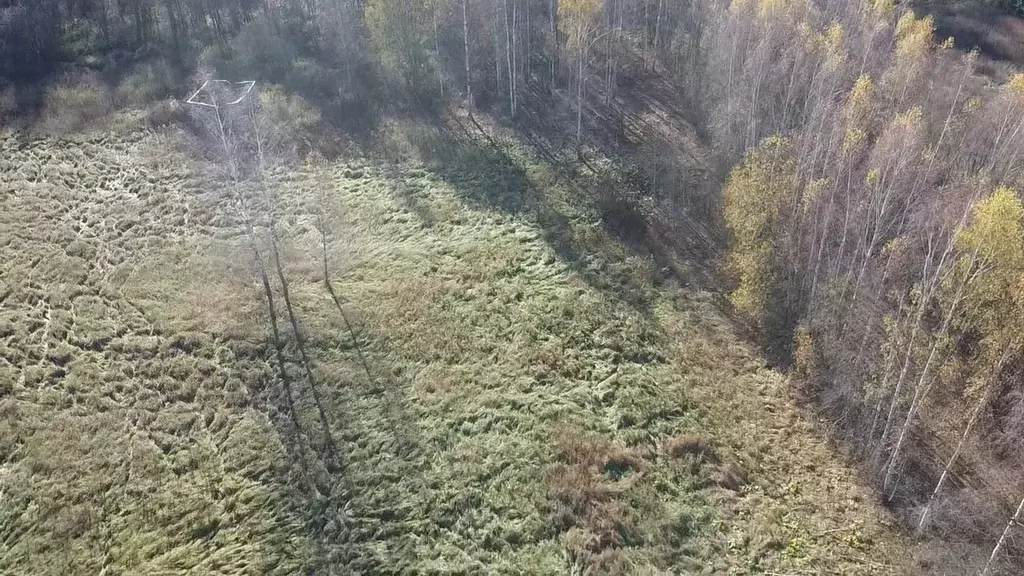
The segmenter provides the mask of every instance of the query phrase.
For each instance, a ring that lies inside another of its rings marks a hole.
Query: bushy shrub
[[[300,96],[288,92],[280,86],[271,84],[262,88],[258,96],[262,119],[269,144],[283,154],[296,153],[298,149],[315,137],[320,121],[320,112]]]
[[[293,62],[284,80],[284,85],[290,89],[309,98],[318,100],[328,98],[336,89],[336,78],[332,77],[334,73],[319,63],[307,58],[298,58]]]
[[[219,45],[213,45],[202,50],[198,58],[196,76],[233,78],[239,76],[238,64],[233,57],[233,53],[230,48],[225,48]]]
[[[173,70],[165,60],[160,59],[138,65],[121,79],[113,96],[114,102],[116,106],[142,107],[148,104],[166,96],[172,92],[175,86]]]
[[[43,109],[43,123],[41,127],[44,132],[54,135],[62,135],[84,129],[91,123],[107,115],[112,110],[112,102],[107,88],[95,74],[84,74],[69,77],[47,88],[44,98]]]
[[[397,163],[408,161],[426,162],[431,158],[421,152],[428,148],[424,143],[436,141],[436,131],[425,125],[409,121],[393,120],[388,120],[377,126],[372,135],[373,147],[388,161]]]
[[[96,67],[100,65],[104,48],[100,30],[97,23],[83,19],[77,19],[64,23],[60,31],[60,48],[62,56],[65,61],[85,66]]]
[[[792,375],[800,382],[813,385],[818,384],[822,374],[822,366],[814,336],[806,326],[799,326],[795,332],[793,367]]]
[[[282,86],[271,84],[264,87],[260,93],[260,101],[269,119],[278,126],[299,134],[307,134],[313,132],[320,120],[320,113],[302,97],[288,92]]]
[[[231,42],[231,49],[237,72],[247,77],[237,79],[263,79],[275,82],[282,82],[287,78],[298,55],[296,48],[289,40],[278,35],[272,26],[262,20],[257,20],[244,27]]]
[[[155,102],[146,108],[146,121],[148,126],[152,128],[156,128],[186,121],[188,117],[187,111],[180,102],[170,99]]]

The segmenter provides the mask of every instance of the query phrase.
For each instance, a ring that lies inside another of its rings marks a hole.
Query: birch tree
[[[725,185],[724,218],[731,235],[731,243],[728,265],[738,280],[738,287],[729,295],[733,305],[759,329],[766,327],[772,314],[771,304],[777,285],[779,271],[777,253],[785,235],[786,209],[797,188],[795,178],[795,163],[791,155],[791,142],[779,137],[770,137],[747,154],[743,164],[731,173]]]
[[[1024,498],[1022,498],[1016,509],[1014,515],[1010,518],[995,545],[986,563],[981,572],[981,576],[988,576],[992,571],[992,569],[1010,534],[1013,527],[1019,523],[1024,511]]]
[[[1008,359],[1021,354],[1023,341],[1020,335],[1020,326],[1024,324],[1024,208],[1017,193],[1002,186],[975,208],[972,223],[957,237],[958,246],[962,254],[977,254],[972,260],[960,259],[961,268],[977,267],[977,273],[965,299],[969,303],[957,328],[962,332],[976,330],[981,333],[981,351],[976,360],[977,376],[963,394],[963,399],[974,406],[955,449],[947,460],[942,472],[918,520],[917,529],[922,530],[930,511],[978,418],[991,398],[995,382]]]
[[[576,153],[579,158],[582,153],[582,122],[585,85],[587,74],[589,52],[594,43],[599,39],[599,28],[601,9],[601,0],[560,0],[559,12],[568,21],[566,47],[576,58]]]

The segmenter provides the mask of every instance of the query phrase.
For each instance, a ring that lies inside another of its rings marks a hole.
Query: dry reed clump
[[[618,499],[621,492],[643,475],[644,462],[632,452],[606,441],[571,436],[561,440],[561,462],[553,466],[548,474],[549,496],[554,505],[553,523],[557,531],[562,534],[563,545],[576,562],[595,573],[624,573],[629,564],[620,551],[632,528],[628,516],[627,504]]]
[[[694,434],[683,434],[667,440],[664,445],[664,452],[675,458],[695,458],[698,463],[706,463],[711,465],[710,474],[706,482],[735,492],[749,481],[746,472],[735,459],[722,455],[711,440],[702,436]]]
[[[703,460],[713,463],[719,462],[719,457],[712,441],[702,436],[691,434],[683,434],[668,440],[665,444],[665,451],[670,455],[676,458],[681,458],[689,455],[693,455]]]

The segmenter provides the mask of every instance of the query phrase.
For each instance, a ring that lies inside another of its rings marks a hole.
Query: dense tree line
[[[697,69],[696,51],[686,49],[700,45],[710,2],[679,3],[662,0],[38,0],[11,0],[0,8],[0,85],[31,86],[69,71],[93,70],[112,84],[130,79],[147,86],[150,95],[185,94],[197,69],[232,78],[254,78],[281,85],[314,101],[332,118],[371,118],[381,107],[412,106],[421,109],[453,101],[516,115],[522,101],[544,91],[564,90],[581,110],[591,84],[600,83],[611,88],[603,93],[610,101],[623,69],[638,64],[652,70],[663,64],[679,71]],[[582,138],[582,118],[577,118],[577,137]]]
[[[965,545],[955,555],[962,568],[992,569],[1020,554],[1009,537],[1021,513],[1024,423],[1021,384],[1024,350],[1018,331],[1024,320],[1024,211],[1021,206],[1024,75],[1013,74],[1000,85],[976,75],[978,55],[955,52],[950,42],[936,44],[932,19],[899,12],[890,2],[806,2],[781,0],[732,4],[724,20],[726,46],[711,50],[726,87],[713,126],[723,153],[743,158],[724,186],[724,218],[733,238],[727,266],[738,282],[731,299],[781,358],[794,358],[795,372],[815,388],[842,434],[875,475],[880,493],[916,530],[929,531]]]
[[[1024,341],[1017,327],[1024,324],[1024,212],[1019,191],[1024,189],[1024,74],[993,81],[978,74],[977,58],[936,39],[932,20],[897,7],[891,0],[92,0],[15,0],[0,7],[0,83],[24,86],[76,67],[114,76],[144,69],[146,82],[180,94],[196,70],[232,79],[251,79],[281,85],[315,103],[326,116],[354,126],[369,123],[381,109],[436,110],[442,103],[518,117],[524,108],[559,97],[575,112],[569,131],[579,148],[585,140],[586,103],[598,94],[608,104],[638,71],[666,75],[680,87],[678,97],[701,120],[723,165],[735,166],[724,183],[720,211],[731,240],[725,267],[735,283],[731,302],[769,346],[820,399],[840,435],[874,475],[881,497],[907,520],[908,527],[932,533],[959,545],[946,561],[990,569],[1024,555],[1010,537],[1024,507],[1024,387]],[[266,107],[289,105],[289,97],[270,89]]]

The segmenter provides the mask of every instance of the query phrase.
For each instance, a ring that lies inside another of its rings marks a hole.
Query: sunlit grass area
[[[610,225],[601,199],[615,181],[611,164],[568,170],[499,130],[475,137],[392,141],[388,160],[349,158],[272,172],[265,183],[232,187],[217,182],[172,129],[74,141],[0,139],[0,243],[3,253],[0,299],[0,572],[53,574],[266,573],[755,573],[802,570],[848,574],[901,572],[900,542],[848,467],[814,433],[782,379],[741,342],[712,294],[679,280],[688,262],[657,263]],[[280,336],[276,341],[259,272],[276,246],[282,273],[267,272]]]

